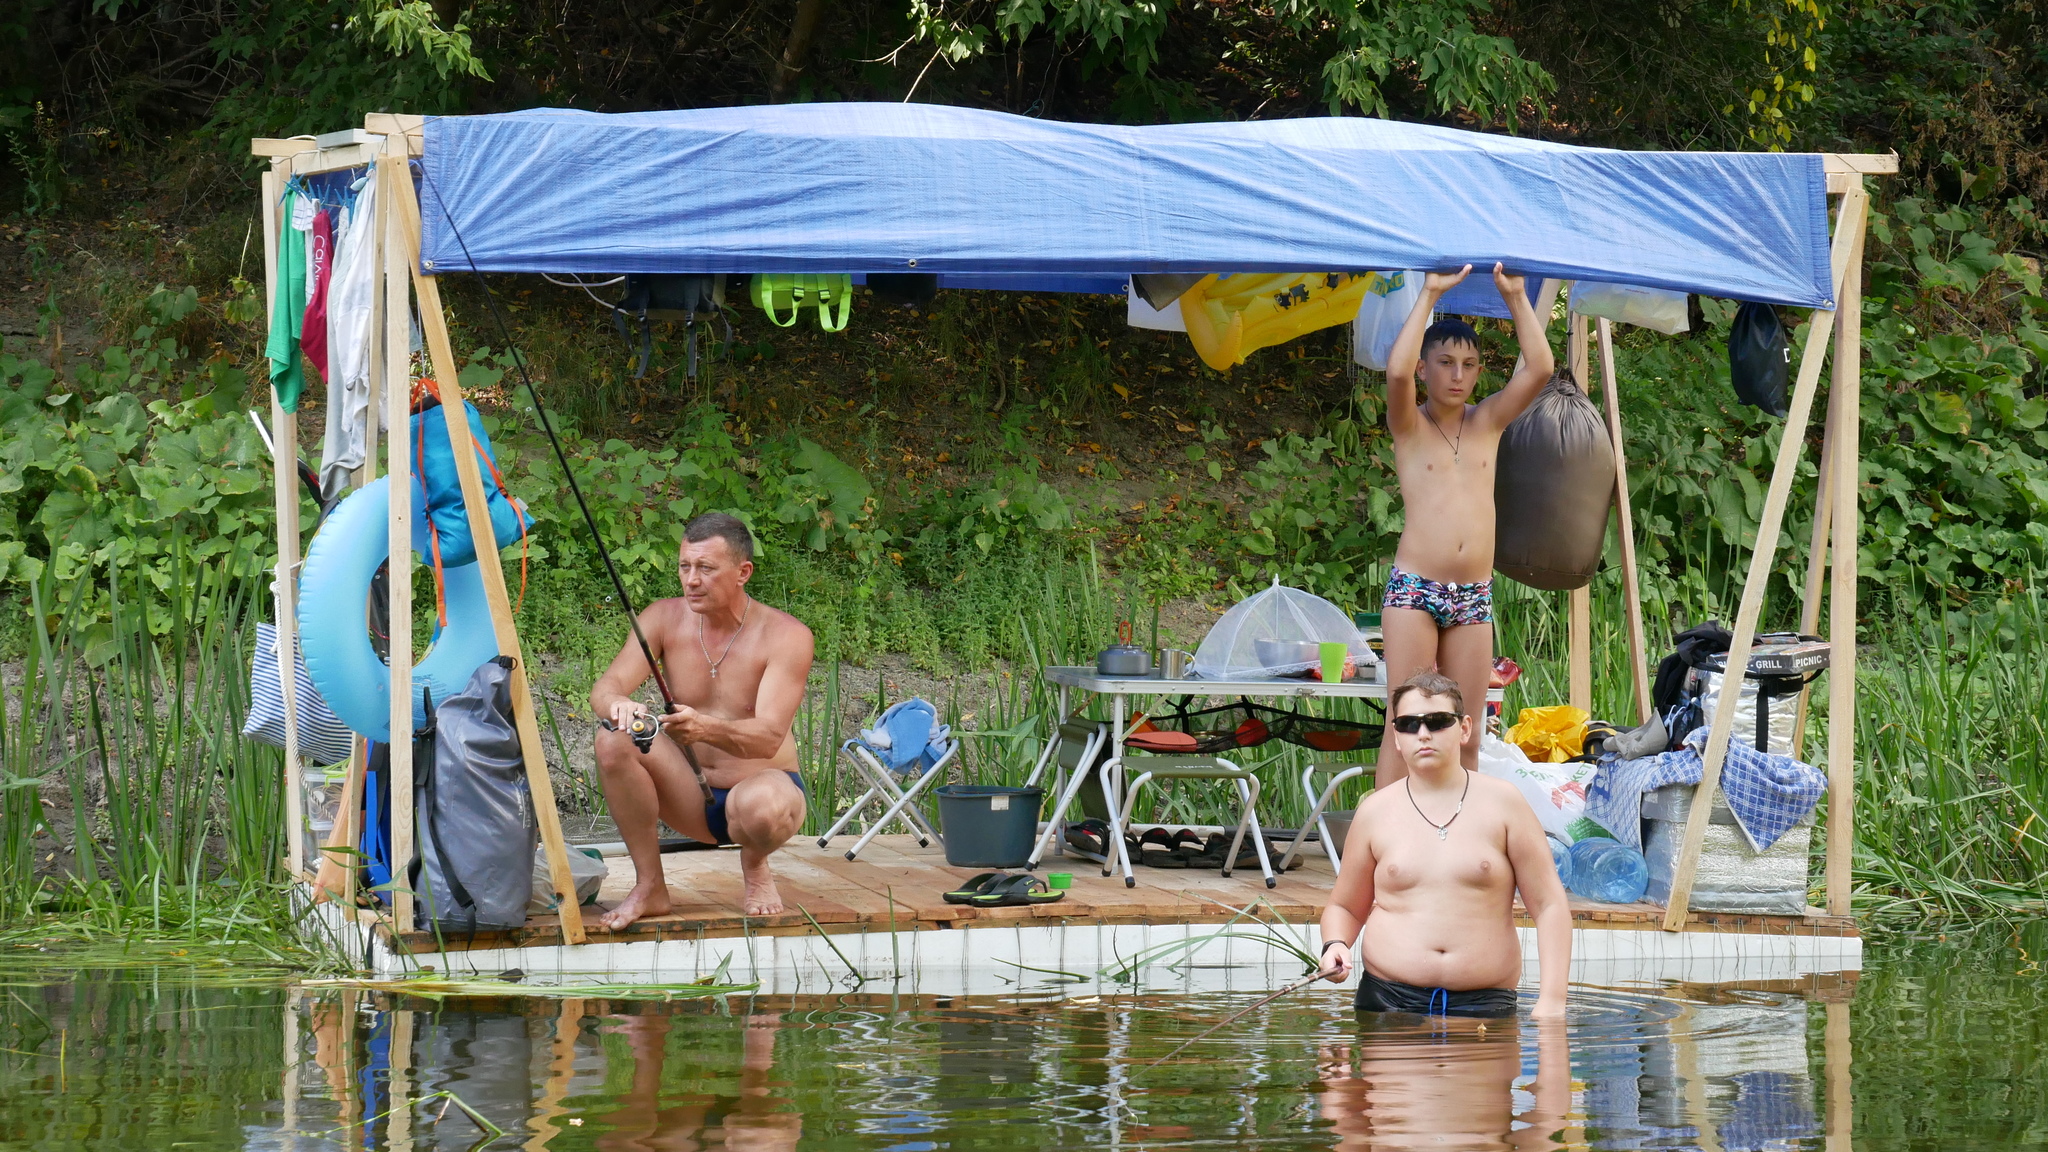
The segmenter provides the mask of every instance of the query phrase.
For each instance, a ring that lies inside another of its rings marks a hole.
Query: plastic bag
[[[1732,386],[1740,401],[1780,418],[1786,417],[1791,354],[1788,338],[1774,308],[1767,304],[1743,302],[1730,326],[1729,349]]]
[[[1496,523],[1495,570],[1524,585],[1545,590],[1568,590],[1586,586],[1600,566],[1615,486],[1613,444],[1601,415],[1574,382],[1569,371],[1560,368],[1529,408],[1505,430],[1498,448],[1495,485]]]
[[[1385,371],[1393,345],[1407,318],[1421,298],[1422,276],[1404,271],[1371,273],[1353,328],[1353,357],[1357,364],[1378,371]]]
[[[1185,333],[1186,325],[1182,316],[1180,302],[1177,297],[1168,300],[1164,307],[1155,308],[1140,290],[1135,279],[1127,294],[1127,322],[1130,327],[1142,329]]]
[[[1478,772],[1514,784],[1531,806],[1545,832],[1567,844],[1594,830],[1591,821],[1584,819],[1587,786],[1597,771],[1595,763],[1540,763],[1532,760],[1517,746],[1488,735],[1482,738]]]
[[[1299,589],[1282,586],[1276,576],[1271,586],[1238,602],[1213,626],[1197,648],[1194,664],[1195,675],[1210,680],[1294,675],[1320,668],[1320,655],[1304,651],[1305,659],[1269,662],[1261,656],[1259,642],[1341,642],[1348,645],[1352,661],[1361,666],[1377,661],[1347,613],[1329,601]]]
[[[567,858],[574,888],[579,904],[588,906],[595,901],[609,871],[602,856],[593,854],[593,850],[568,845]],[[531,878],[531,893],[527,905],[528,917],[552,914],[558,910],[559,900],[554,890],[551,871],[544,846],[535,846]]]
[[[1688,301],[1686,293],[1622,284],[1575,282],[1569,296],[1569,311],[1583,316],[1596,317],[1647,328],[1667,334],[1680,334],[1689,330]]]
[[[1585,711],[1569,704],[1521,709],[1515,725],[1506,730],[1503,737],[1506,742],[1516,746],[1534,761],[1555,763],[1569,760],[1582,754],[1584,731],[1591,716]]]

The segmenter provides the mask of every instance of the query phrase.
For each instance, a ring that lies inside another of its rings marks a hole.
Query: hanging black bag
[[[1791,353],[1787,335],[1775,309],[1767,303],[1743,302],[1733,321],[1729,338],[1731,382],[1740,401],[1780,419],[1786,416]]]

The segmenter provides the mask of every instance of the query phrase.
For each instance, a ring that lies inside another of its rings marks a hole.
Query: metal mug
[[[1194,659],[1193,654],[1183,650],[1173,649],[1159,649],[1156,665],[1161,679],[1177,680],[1186,679]]]

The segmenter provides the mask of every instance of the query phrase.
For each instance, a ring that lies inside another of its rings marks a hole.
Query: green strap
[[[794,282],[795,278],[785,274],[755,274],[750,281],[751,294],[754,302],[775,325],[782,327],[790,327],[797,323],[800,294]],[[777,304],[778,297],[787,301],[790,312],[786,320],[779,315]]]
[[[842,274],[837,276],[817,276],[819,324],[822,330],[828,333],[843,331],[849,322],[852,297],[850,275]],[[835,301],[837,305],[836,319],[829,310]]]

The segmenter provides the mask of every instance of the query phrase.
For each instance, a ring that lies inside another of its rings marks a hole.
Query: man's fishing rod
[[[1272,1002],[1283,996],[1296,991],[1324,978],[1325,974],[1319,970],[1265,997],[1179,1045],[1165,1055],[1147,1065],[1147,1069],[1155,1067],[1176,1055],[1189,1046],[1239,1019],[1247,1014]]]
[[[620,606],[626,615],[661,696],[664,716],[679,710],[659,665],[643,632],[629,594],[577,482],[572,468],[526,367],[525,356],[514,350],[513,363],[534,407],[535,413],[556,457],[616,592]],[[438,188],[422,166],[420,176],[436,197],[451,234],[463,251],[465,260],[483,292],[485,302],[506,348],[513,349],[514,343],[494,293],[475,262]],[[659,724],[644,717],[636,717],[626,730],[643,753],[650,750]],[[677,741],[702,783],[702,774],[688,746]],[[705,793],[707,805],[710,801],[708,788]]]

